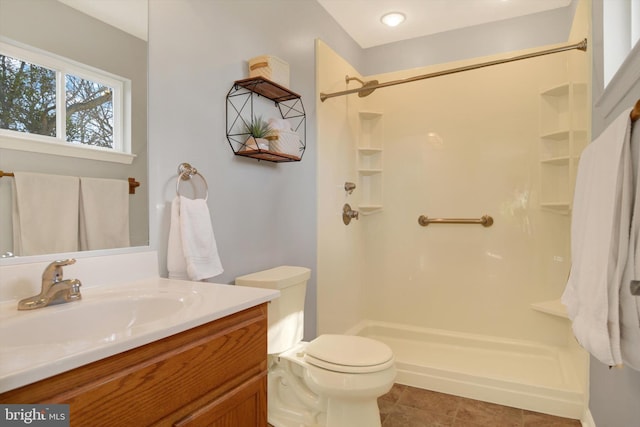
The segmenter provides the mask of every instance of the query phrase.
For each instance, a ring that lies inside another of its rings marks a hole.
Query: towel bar
[[[141,185],[140,182],[136,181],[134,177],[130,177],[128,178],[129,188],[129,194],[135,194],[135,189]],[[7,172],[0,170],[0,178],[5,177],[3,176],[11,177],[15,177],[15,174],[11,172]]]
[[[640,120],[640,100],[638,100],[634,106],[630,114],[631,121],[634,122],[638,121],[639,118]]]

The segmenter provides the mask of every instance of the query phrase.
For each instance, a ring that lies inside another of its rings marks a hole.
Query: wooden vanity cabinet
[[[70,405],[70,426],[195,426],[246,427],[267,426],[267,307],[265,303],[189,330],[89,364],[38,382],[0,394],[0,403],[66,403]]]

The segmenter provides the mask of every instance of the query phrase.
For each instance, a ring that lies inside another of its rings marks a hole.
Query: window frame
[[[86,65],[70,59],[0,37],[0,53],[32,64],[50,69],[56,73],[56,137],[28,133],[5,129],[0,129],[0,148],[106,161],[127,164],[131,164],[136,156],[131,153],[131,81],[115,74]],[[65,78],[67,74],[108,85],[113,88],[113,111],[114,119],[113,148],[102,147],[66,142],[66,95]]]
[[[618,72],[622,67],[626,59],[633,51],[635,46],[637,46],[640,33],[640,0],[618,0],[614,1],[602,1],[602,8],[603,54],[603,77],[605,89],[613,80]]]

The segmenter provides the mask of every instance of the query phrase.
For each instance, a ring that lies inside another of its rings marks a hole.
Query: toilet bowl
[[[311,270],[301,267],[284,266],[236,278],[235,285],[279,289],[282,295],[268,305],[268,328],[268,421],[275,427],[325,426],[330,427],[380,427],[380,419],[377,398],[391,390],[396,374],[393,353],[387,345],[366,337],[328,334],[320,336],[309,342],[302,342],[304,300],[307,281]]]

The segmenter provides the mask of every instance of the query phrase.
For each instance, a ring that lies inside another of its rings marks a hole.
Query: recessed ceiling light
[[[388,26],[393,27],[394,27],[400,24],[405,21],[406,18],[404,14],[399,12],[389,12],[391,13],[387,13],[381,17],[381,22]]]

